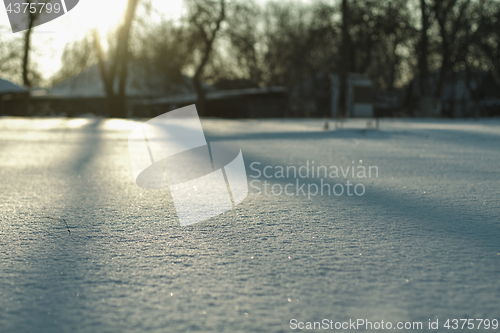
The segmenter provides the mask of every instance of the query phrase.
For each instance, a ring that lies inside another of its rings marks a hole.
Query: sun
[[[115,30],[123,20],[128,2],[128,0],[81,0],[72,12],[71,23],[73,30],[76,26],[79,31],[88,31],[96,29],[104,40],[109,32]],[[183,0],[152,0],[151,2],[157,13],[166,18],[171,19],[177,19],[181,15],[183,6]],[[140,1],[135,15],[143,15],[143,11],[141,5],[143,1]]]
[[[76,28],[81,31],[88,31],[93,29],[97,29],[100,35],[104,37],[108,34],[108,32],[116,28],[120,23],[123,18],[128,0],[108,0],[104,1],[100,0],[81,0],[74,10],[74,13],[71,13],[72,17],[73,28]]]
[[[66,45],[82,39],[90,34],[96,28],[105,46],[109,32],[115,30],[123,20],[128,0],[80,0],[77,6],[66,14],[54,20],[35,28],[32,43],[33,48],[36,52],[36,63],[44,78],[48,79],[60,69],[61,63],[61,56]],[[183,0],[139,0],[137,15],[144,15],[141,4],[146,1],[150,1],[160,16],[169,19],[177,19],[181,16],[183,7]],[[0,10],[0,34],[5,38],[21,38],[23,34],[12,34],[8,26],[8,19],[6,11]],[[151,22],[158,18],[158,14]]]

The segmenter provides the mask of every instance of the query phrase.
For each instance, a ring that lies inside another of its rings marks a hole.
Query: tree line
[[[180,19],[166,19],[164,13],[158,13],[150,0],[129,0],[122,24],[107,36],[106,49],[97,31],[91,32],[84,38],[66,45],[62,59],[62,68],[53,79],[54,83],[61,82],[97,64],[105,89],[111,116],[125,117],[125,87],[131,62],[144,68],[145,73],[161,73],[166,92],[171,85],[184,83],[183,74],[191,77],[198,99],[198,107],[203,115],[205,95],[204,82],[221,85],[243,79],[246,85],[258,87],[279,85],[289,88],[319,72],[339,73],[342,93],[346,89],[347,73],[361,73],[371,78],[377,90],[393,90],[403,87],[418,75],[421,94],[440,99],[447,73],[489,71],[500,79],[500,0],[394,0],[390,1],[358,0],[319,0],[306,3],[298,1],[269,1],[262,5],[252,0],[184,0],[186,12]],[[0,72],[21,70],[24,85],[32,85],[40,77],[35,64],[29,62],[30,32],[25,32],[22,66],[13,66],[16,57],[8,52],[14,48],[4,43],[0,44]],[[437,88],[430,92],[428,81],[431,73],[438,73]],[[345,99],[340,99],[340,111],[344,110]]]

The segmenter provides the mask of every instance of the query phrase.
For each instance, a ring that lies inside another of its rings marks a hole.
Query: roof
[[[237,98],[245,96],[251,96],[263,94],[276,93],[286,93],[286,88],[279,86],[272,86],[274,87],[262,88],[254,88],[240,89],[217,91],[208,91],[206,94],[206,100],[214,100],[230,98]],[[184,104],[195,103],[197,100],[197,94],[189,94],[182,96],[176,96],[163,98],[159,98],[149,101],[145,101],[141,104],[148,105],[154,105],[177,104]]]
[[[176,83],[172,82],[167,83],[165,78],[162,74],[147,72],[144,68],[137,64],[130,64],[126,88],[126,96],[134,98],[156,98],[170,96],[180,96],[192,94],[194,91],[192,80],[184,76],[182,78],[183,82]],[[97,63],[82,73],[50,88],[45,97],[72,98],[102,98],[106,96],[104,86],[100,74]],[[117,79],[115,83],[117,88],[118,84]]]
[[[24,88],[9,81],[0,78],[0,94],[17,93],[26,93],[29,91],[28,90]]]

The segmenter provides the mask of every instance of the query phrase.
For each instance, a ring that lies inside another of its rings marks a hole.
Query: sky
[[[61,64],[61,56],[65,45],[69,42],[80,39],[92,29],[97,28],[102,36],[106,35],[107,31],[114,27],[122,20],[127,2],[126,0],[80,0],[79,4],[65,15],[34,29],[33,45],[35,50],[34,56],[43,74],[45,79],[56,73],[59,69]],[[158,11],[164,14],[168,18],[177,18],[182,14],[183,6],[182,0],[152,0],[154,5]],[[19,38],[23,32],[13,34],[10,28],[9,22],[6,11],[0,8],[0,32],[3,38]]]
[[[107,32],[118,24],[123,18],[124,13],[128,0],[80,0],[77,6],[66,14],[52,21],[38,27],[34,29],[33,46],[35,51],[33,55],[45,80],[49,79],[53,75],[60,69],[62,53],[66,44],[79,39],[88,34],[90,30],[97,28],[101,36],[105,36]],[[158,12],[162,14],[167,18],[174,19],[179,18],[182,14],[184,9],[183,0],[152,0],[152,2]],[[0,7],[0,33],[2,38],[20,38],[23,32],[13,34],[10,28],[7,12]],[[263,4],[269,0],[257,0],[258,3]]]

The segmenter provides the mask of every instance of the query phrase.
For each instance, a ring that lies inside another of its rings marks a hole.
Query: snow
[[[290,320],[319,321],[325,318],[338,321],[361,318],[376,321],[422,321],[426,332],[428,319],[440,318],[440,332],[446,318],[498,318],[500,287],[500,197],[500,120],[381,120],[381,130],[366,130],[366,120],[348,120],[340,130],[322,131],[325,120],[201,120],[208,141],[226,140],[241,146],[249,176],[251,162],[274,166],[303,165],[309,160],[319,165],[351,166],[360,164],[378,166],[380,176],[362,180],[367,192],[362,196],[299,196],[249,195],[240,205],[224,214],[185,228],[179,226],[169,190],[146,190],[135,185],[128,154],[127,137],[139,121],[95,118],[77,119],[52,118],[36,119],[0,117],[0,332],[290,332]],[[286,184],[290,179],[270,179],[272,183]],[[45,218],[66,219],[72,234],[68,233],[64,222]]]

